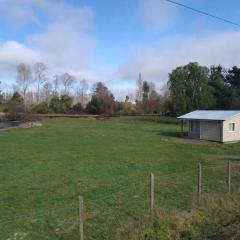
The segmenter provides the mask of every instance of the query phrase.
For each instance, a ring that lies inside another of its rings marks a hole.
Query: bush
[[[72,98],[70,96],[66,95],[62,95],[60,99],[58,96],[54,96],[51,100],[49,106],[50,110],[55,113],[69,113],[71,110],[72,102]]]
[[[49,109],[53,112],[56,113],[61,113],[62,111],[61,101],[60,100],[58,96],[54,96],[51,100],[49,105]]]
[[[74,104],[72,108],[72,111],[75,113],[81,113],[83,109],[81,103],[79,102],[75,104]]]
[[[11,120],[20,120],[22,116],[21,113],[24,112],[24,101],[21,95],[17,92],[15,92],[12,97],[7,104],[7,109],[8,115],[7,117]]]
[[[62,113],[69,113],[71,111],[72,103],[72,98],[70,96],[66,95],[62,95],[60,100],[62,108]]]
[[[33,107],[33,112],[36,113],[42,113],[40,114],[48,113],[49,111],[49,107],[47,102],[42,102],[38,104]]]

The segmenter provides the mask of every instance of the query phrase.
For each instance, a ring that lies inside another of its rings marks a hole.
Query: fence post
[[[183,120],[181,120],[181,137],[183,137]]]
[[[199,163],[198,168],[198,206],[199,206],[201,202],[201,198],[202,184],[202,167],[201,163]]]
[[[79,198],[79,228],[80,240],[84,240],[83,227],[83,199],[80,195]]]
[[[231,192],[231,162],[232,161],[228,160],[228,194],[232,193]]]
[[[153,219],[154,215],[154,175],[152,172],[150,175],[150,216],[151,220]]]

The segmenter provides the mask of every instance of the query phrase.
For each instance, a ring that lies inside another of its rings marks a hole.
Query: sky
[[[193,62],[198,62],[202,65],[208,66],[220,64],[226,67],[240,64],[240,27],[235,26],[191,11],[172,4],[164,0],[123,0],[119,1],[111,0],[87,0],[83,1],[79,0],[0,0],[0,80],[4,89],[11,89],[16,77],[16,68],[19,63],[33,64],[40,61],[48,66],[49,76],[66,72],[73,74],[79,80],[86,79],[90,85],[98,81],[103,81],[118,99],[130,93],[134,93],[137,78],[140,72],[145,80],[154,82],[158,90],[167,82],[169,73],[178,66]],[[221,17],[240,23],[240,0],[175,0],[178,2]]]

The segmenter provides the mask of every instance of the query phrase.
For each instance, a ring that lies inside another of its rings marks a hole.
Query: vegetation
[[[240,239],[240,220],[239,216],[240,212],[240,200],[239,195],[234,195],[230,197],[209,196],[209,199],[198,209],[195,208],[190,211],[174,213],[166,215],[162,214],[154,222],[151,226],[134,234],[135,235],[129,238],[132,240],[173,240],[189,240],[210,239],[215,240],[219,239],[223,240],[236,239]]]
[[[86,111],[91,114],[97,114],[112,113],[113,111],[114,103],[114,99],[113,95],[108,89],[102,82],[98,82],[96,85],[95,89],[90,102],[89,102],[87,106]]]
[[[179,67],[172,71],[172,72],[169,76],[168,86],[169,85],[170,94],[168,98],[168,108],[174,112],[179,114],[188,112],[193,110],[200,109],[240,109],[240,103],[239,99],[240,93],[240,68],[234,66],[227,70],[220,66],[213,66],[209,69],[203,66],[199,66],[198,63],[190,63],[182,67]]]
[[[78,103],[74,104],[72,108],[72,111],[75,113],[82,113],[83,109],[82,105],[79,101]]]
[[[66,72],[60,75],[54,75],[53,80],[50,81],[47,75],[47,67],[44,63],[38,62],[32,67],[22,63],[17,68],[17,86],[18,92],[24,99],[25,110],[28,112],[41,113],[59,113],[66,114],[71,112],[75,113],[111,115],[132,115],[149,114],[170,115],[174,116],[198,109],[236,109],[240,108],[240,102],[239,98],[240,94],[240,70],[237,66],[227,69],[219,65],[210,67],[202,66],[195,62],[184,66],[180,66],[170,72],[167,84],[158,90],[154,83],[146,80],[139,74],[136,86],[136,94],[130,93],[122,101],[116,100],[110,89],[102,82],[95,83],[90,92],[86,79],[80,80]],[[0,92],[0,97],[5,104],[12,98],[11,94],[4,93]],[[1,103],[0,99],[0,108],[3,108]]]
[[[50,110],[47,102],[42,102],[40,103],[35,105],[32,110],[33,110],[34,113],[39,113],[41,114],[48,113]]]
[[[196,63],[189,63],[188,65],[181,67],[176,68],[169,76],[170,97],[171,97],[174,112],[179,113],[183,113],[192,111],[196,109],[207,109],[213,106],[213,89],[209,86],[208,79],[208,68],[200,66]]]
[[[91,119],[58,119],[44,120],[42,128],[16,129],[0,133],[0,166],[0,192],[1,198],[0,219],[1,239],[29,239],[33,240],[48,239],[78,239],[78,196],[82,195],[84,199],[85,223],[84,227],[86,239],[115,239],[117,229],[122,229],[137,218],[148,214],[149,204],[149,173],[154,172],[156,180],[156,206],[169,209],[185,209],[189,207],[196,192],[196,166],[200,160],[209,169],[204,168],[204,192],[225,191],[225,174],[226,164],[219,156],[240,155],[239,144],[225,145],[214,143],[195,142],[178,138],[179,125],[163,123],[159,124],[144,121],[142,117],[115,118],[111,121],[99,121]],[[154,122],[166,122],[166,118],[159,117],[159,121],[154,116]],[[210,167],[215,164],[223,166],[222,171]],[[239,180],[235,176],[231,181],[237,184]]]
[[[13,120],[20,120],[21,118],[21,113],[24,112],[25,107],[24,106],[24,100],[22,96],[17,92],[15,92],[9,101],[7,105],[8,119]]]
[[[70,96],[66,95],[61,95],[61,97],[55,96],[51,99],[49,106],[49,110],[55,113],[67,113],[71,112],[72,102],[72,98]]]

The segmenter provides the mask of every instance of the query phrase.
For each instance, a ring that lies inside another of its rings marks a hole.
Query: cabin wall
[[[200,124],[200,139],[214,141],[222,142],[222,121],[201,121]]]
[[[188,123],[188,137],[192,138],[196,138],[199,139],[200,137],[200,121],[196,120],[189,120]],[[193,126],[194,124],[194,128]]]
[[[230,119],[223,122],[223,142],[230,142],[239,141],[240,139],[240,116],[236,116],[231,118]],[[235,131],[229,131],[229,124],[231,123],[235,123]]]

